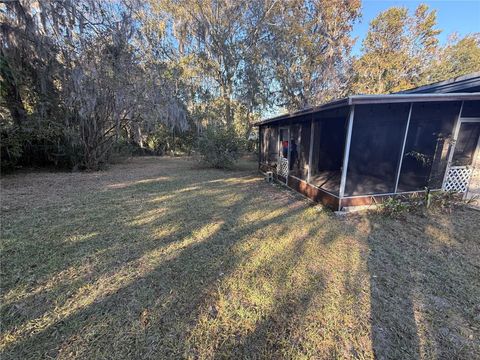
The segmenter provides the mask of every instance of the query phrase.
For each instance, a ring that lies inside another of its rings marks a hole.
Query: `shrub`
[[[210,126],[204,131],[198,140],[196,148],[202,162],[213,168],[231,168],[239,157],[241,147],[241,143],[233,129],[221,126]]]
[[[392,217],[396,217],[406,212],[410,211],[411,204],[407,202],[391,197],[386,198],[381,204],[379,208],[380,213],[387,216]]]
[[[397,217],[402,215],[407,212],[422,211],[426,216],[429,210],[438,211],[445,211],[449,212],[455,206],[463,203],[467,203],[469,202],[462,199],[463,194],[455,192],[451,192],[439,191],[431,192],[427,190],[424,194],[413,194],[408,196],[396,197],[390,197],[386,199],[380,204],[379,209],[381,214],[391,217]]]
[[[53,127],[47,128],[43,126],[37,126],[36,128],[32,122],[27,122],[28,127],[22,130],[11,124],[1,124],[0,129],[1,167],[2,172],[10,171],[18,166],[53,166],[57,168],[68,169],[72,169],[78,167],[81,161],[84,149],[79,142],[72,138],[70,134],[58,128]]]
[[[441,210],[445,210],[449,211],[456,205],[463,203],[463,194],[457,192],[447,191],[441,191],[437,192],[431,192],[428,201],[426,201],[427,205],[427,208],[431,208]]]
[[[1,171],[3,172],[12,170],[17,164],[19,160],[22,156],[23,150],[22,146],[23,142],[21,135],[16,129],[7,129],[2,126],[0,129],[0,137]]]

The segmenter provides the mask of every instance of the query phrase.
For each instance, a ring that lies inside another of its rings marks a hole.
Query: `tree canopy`
[[[388,93],[480,70],[480,39],[477,33],[461,38],[454,35],[444,47],[439,45],[435,10],[421,4],[412,15],[404,7],[393,7],[381,13],[371,23],[359,57],[352,57],[352,28],[361,16],[361,0],[110,0],[11,0],[0,5],[1,28],[0,79],[0,123],[2,167],[18,165],[49,165],[95,169],[110,161],[111,156],[120,149],[132,148],[159,153],[180,148],[188,151],[206,126],[224,126],[245,139],[249,136],[253,123],[266,114],[281,110],[296,110],[351,93]]]
[[[455,34],[445,46],[439,46],[438,36],[442,31],[437,28],[436,11],[431,9],[427,5],[423,4],[418,6],[413,14],[409,14],[406,7],[392,7],[381,13],[370,23],[369,30],[362,44],[362,54],[354,60],[352,88],[352,93],[378,94],[395,92],[473,72],[480,71],[480,64],[479,55],[480,49],[479,34],[470,34],[461,40]]]

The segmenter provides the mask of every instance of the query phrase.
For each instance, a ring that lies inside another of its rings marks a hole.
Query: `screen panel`
[[[265,126],[260,126],[259,129],[259,161],[262,165],[266,163],[267,153],[266,140],[265,136],[266,132],[265,130]]]
[[[267,163],[272,166],[276,166],[277,162],[277,155],[278,127],[274,126],[270,126],[269,128],[268,126],[268,132],[267,136],[268,140],[268,154]]]
[[[286,159],[288,158],[289,144],[289,137],[288,139],[289,133],[289,129],[284,127],[280,127],[279,130],[279,156]]]
[[[463,107],[462,110],[462,117],[473,117],[480,118],[480,100],[474,100],[470,101],[464,101]]]
[[[461,124],[456,142],[452,159],[452,166],[469,166],[473,164],[474,158],[475,153],[479,139],[480,133],[480,122],[467,122]]]
[[[311,121],[304,119],[304,120],[290,127],[291,134],[290,145],[290,175],[294,176],[303,180],[307,180],[310,142],[310,133]]]
[[[301,125],[300,136],[300,144],[298,157],[299,173],[299,178],[306,180],[308,173],[309,159],[311,132],[311,121],[303,121]]]
[[[291,173],[298,172],[299,166],[298,162],[299,156],[298,157],[299,152],[300,142],[300,130],[301,128],[299,123],[290,126],[290,137],[289,142],[290,158],[289,169]]]
[[[314,130],[312,153],[312,165],[310,183],[333,194],[338,195],[339,193],[346,134],[346,129],[350,108],[348,107],[343,107],[338,109],[325,111],[314,115],[313,132]]]
[[[437,189],[441,188],[444,174],[446,169],[448,155],[448,151],[455,121],[459,114],[461,102],[431,102],[429,103],[414,103],[408,131],[399,179],[398,192],[414,191],[423,190],[427,187],[433,189]]]
[[[410,105],[408,102],[400,104],[382,104],[360,105],[355,106],[355,111],[353,123],[348,166],[345,188],[345,196],[351,196],[377,194],[392,193],[395,188],[396,177]]]

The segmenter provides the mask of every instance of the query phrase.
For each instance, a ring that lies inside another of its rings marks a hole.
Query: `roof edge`
[[[463,75],[432,83],[397,92],[394,94],[407,94],[420,93],[425,91],[446,90],[450,88],[453,90],[456,88],[463,89],[462,85],[472,83],[477,84],[480,80],[480,72],[474,72],[469,74]]]
[[[253,124],[253,126],[259,126],[267,123],[274,122],[306,115],[309,115],[320,111],[332,109],[337,108],[343,106],[350,106],[350,97],[345,97],[322,104],[318,106],[306,108],[305,109],[289,113],[282,114],[274,117],[265,119],[260,121]]]
[[[259,126],[280,121],[294,118],[344,106],[372,104],[380,104],[412,102],[441,101],[453,101],[476,100],[480,100],[480,92],[475,93],[431,93],[427,94],[423,93],[401,94],[397,93],[393,94],[367,95],[354,95],[329,102],[319,106],[309,108],[295,112],[284,114],[254,123],[253,126]]]

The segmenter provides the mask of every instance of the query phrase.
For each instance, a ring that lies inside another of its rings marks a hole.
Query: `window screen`
[[[303,121],[301,125],[300,143],[298,164],[299,166],[299,172],[298,176],[302,179],[307,180],[309,161],[310,144],[311,134],[311,121]]]
[[[338,195],[339,192],[345,143],[346,131],[346,126],[349,114],[349,107],[345,107],[337,109],[321,112],[315,115],[313,128],[314,134],[313,138],[312,159],[312,165],[310,183],[331,193]]]
[[[289,143],[289,137],[288,139],[289,133],[289,129],[287,128],[280,128],[279,131],[279,154],[277,154],[283,158],[288,159]]]
[[[398,188],[397,192],[424,190],[427,186],[433,189],[441,188],[443,177],[446,167],[449,145],[455,120],[458,116],[460,109],[460,102],[438,102],[436,103],[414,103],[407,136],[400,175]]]
[[[266,161],[267,155],[266,157],[267,152],[265,135],[266,131],[264,126],[261,126],[259,129],[259,160],[261,164],[267,163],[266,162]]]
[[[355,106],[355,112],[353,125],[345,190],[345,196],[363,195],[389,193],[393,192],[395,187],[397,169],[399,161],[410,104],[405,103],[401,104],[380,104]]]
[[[309,151],[310,143],[310,132],[311,122],[304,118],[302,121],[290,127],[291,136],[290,143],[290,175],[294,176],[301,179],[306,179],[308,172]]]
[[[277,148],[278,134],[277,136],[278,128],[276,127],[269,127],[267,136],[268,140],[268,146],[267,144],[268,154],[267,163],[270,165],[275,166],[277,162]]]
[[[295,124],[290,126],[290,140],[289,144],[290,148],[290,161],[289,165],[290,169],[289,169],[292,175],[296,174],[299,170],[299,162],[298,164],[299,157],[300,139],[301,129],[300,124]]]
[[[468,122],[466,123],[462,123],[460,127],[452,159],[452,166],[468,166],[472,165],[480,134],[480,122]]]
[[[462,110],[462,117],[475,117],[480,118],[480,101],[474,101],[476,100],[472,101],[464,101],[464,102]]]

